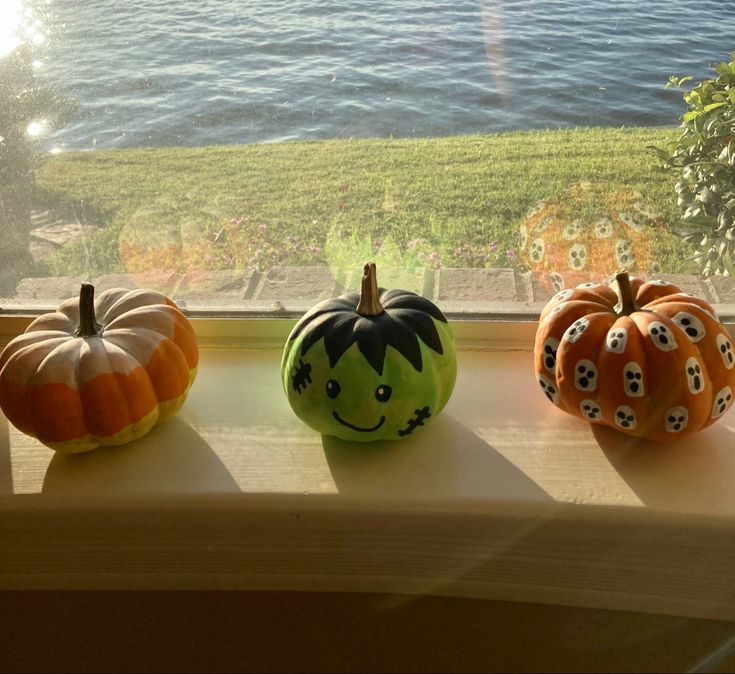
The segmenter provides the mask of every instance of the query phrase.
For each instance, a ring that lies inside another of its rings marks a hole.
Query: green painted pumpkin
[[[445,316],[431,301],[409,291],[378,289],[375,264],[365,265],[361,293],[341,296],[321,302],[304,315],[291,332],[284,350],[281,366],[281,376],[286,395],[296,415],[312,428],[320,433],[354,441],[366,441],[405,438],[423,426],[445,406],[452,392],[456,376],[456,357],[452,332]]]

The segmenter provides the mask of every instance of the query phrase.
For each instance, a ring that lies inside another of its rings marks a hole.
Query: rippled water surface
[[[352,137],[432,136],[538,128],[674,124],[682,111],[681,93],[663,90],[669,74],[710,77],[709,65],[726,59],[735,45],[735,0],[466,0],[429,2],[420,0],[125,0],[38,0],[34,9],[47,37],[42,50],[39,76],[81,104],[76,118],[48,141],[57,148],[168,146]]]

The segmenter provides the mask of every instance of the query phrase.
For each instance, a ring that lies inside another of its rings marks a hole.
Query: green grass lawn
[[[42,261],[46,274],[98,274],[153,269],[194,270],[256,267],[262,269],[279,264],[353,264],[367,255],[389,264],[473,267],[480,266],[507,266],[524,269],[519,253],[520,228],[526,214],[541,201],[562,197],[573,184],[586,181],[602,191],[635,190],[644,204],[668,223],[677,222],[678,212],[672,179],[658,168],[648,145],[661,145],[676,130],[655,128],[614,129],[593,128],[564,131],[521,132],[493,135],[423,139],[343,140],[187,148],[71,152],[47,158],[37,173],[37,183],[46,206],[103,226],[100,232]],[[664,226],[647,230],[663,272],[691,272],[685,246]],[[595,202],[578,205],[582,223],[599,216]]]

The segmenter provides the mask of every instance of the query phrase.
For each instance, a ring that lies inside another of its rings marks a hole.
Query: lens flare
[[[37,138],[43,134],[46,130],[47,124],[45,120],[36,120],[29,123],[26,129],[26,134],[32,138]]]
[[[1,58],[13,51],[21,43],[21,29],[23,22],[22,0],[3,0],[0,4],[0,58]]]
[[[40,47],[47,39],[41,22],[36,19],[30,7],[26,6],[27,0],[0,0],[0,59],[8,55],[24,43],[34,47]]]

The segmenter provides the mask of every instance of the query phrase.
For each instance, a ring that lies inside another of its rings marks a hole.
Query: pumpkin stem
[[[367,263],[364,267],[364,272],[361,289],[360,300],[356,310],[358,314],[365,316],[376,316],[383,313],[384,309],[379,300],[379,291],[377,282],[376,269],[375,263]]]
[[[640,311],[640,308],[636,302],[629,276],[627,270],[623,269],[617,272],[615,277],[618,287],[618,293],[620,301],[620,309],[618,313],[621,316],[627,316],[635,312]]]
[[[99,324],[96,320],[94,304],[94,293],[95,289],[93,285],[89,283],[82,283],[80,291],[79,306],[79,326],[75,332],[75,336],[80,337],[92,337],[98,334],[101,328]]]

